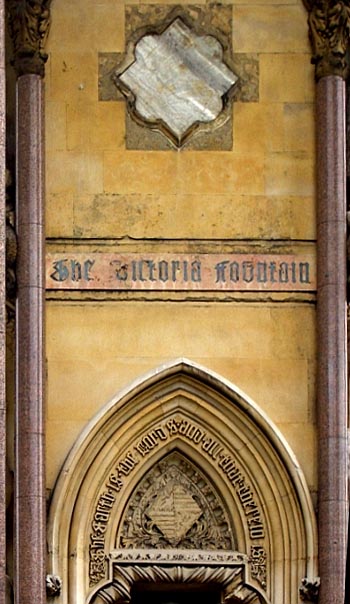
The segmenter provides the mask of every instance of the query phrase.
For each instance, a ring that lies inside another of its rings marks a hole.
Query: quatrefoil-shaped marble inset
[[[161,131],[177,146],[181,146],[188,138],[190,134],[202,124],[216,120],[224,108],[224,98],[232,89],[238,78],[223,61],[223,49],[219,41],[213,36],[199,36],[178,17],[159,35],[146,35],[137,42],[132,60],[127,67],[122,67],[116,78],[116,82],[128,100],[131,113],[137,120]]]

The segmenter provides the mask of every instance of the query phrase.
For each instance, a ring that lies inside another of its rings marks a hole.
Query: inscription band
[[[179,435],[189,440],[199,447],[211,458],[215,461],[219,469],[231,483],[237,495],[247,520],[247,527],[251,541],[264,539],[265,531],[263,518],[252,489],[233,457],[228,454],[223,446],[198,425],[177,414],[164,423],[158,425],[142,436],[115,466],[108,478],[104,488],[98,499],[94,512],[91,527],[89,554],[89,571],[90,587],[106,577],[107,565],[107,553],[105,549],[105,537],[113,507],[119,493],[123,487],[125,478],[129,476],[140,462],[147,455],[163,441],[170,439]]]
[[[48,254],[46,261],[46,288],[50,290],[94,290],[177,291],[316,291],[316,277],[315,258],[309,255],[251,254],[198,254],[194,255],[178,254],[123,254],[94,252],[89,254],[58,253]]]

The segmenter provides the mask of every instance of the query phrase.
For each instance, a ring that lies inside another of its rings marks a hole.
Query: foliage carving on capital
[[[299,588],[299,592],[300,598],[303,602],[310,603],[317,603],[318,599],[320,583],[320,578],[316,577],[312,579],[306,577],[302,579],[301,584]]]
[[[9,29],[13,43],[14,53],[13,65],[18,75],[33,74],[44,76],[44,65],[47,59],[47,55],[44,51],[45,45],[49,30],[50,20],[50,6],[51,0],[7,0],[7,8]]]
[[[309,35],[313,51],[312,63],[315,64],[315,70],[316,80],[329,75],[339,76],[345,79],[348,74],[348,62],[347,57],[349,44],[350,28],[350,9],[349,0],[303,0],[308,11]]]

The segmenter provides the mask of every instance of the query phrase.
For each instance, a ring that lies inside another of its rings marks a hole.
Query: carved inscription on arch
[[[105,536],[118,495],[125,485],[125,478],[132,474],[141,461],[161,444],[178,436],[188,440],[197,447],[216,464],[217,469],[228,479],[235,491],[247,521],[247,527],[250,538],[253,543],[265,537],[264,519],[252,488],[236,461],[225,448],[223,444],[215,439],[203,428],[178,413],[165,422],[157,426],[142,436],[121,459],[117,461],[105,484],[104,488],[99,497],[95,508],[91,525],[89,556],[89,577],[91,586],[106,578],[108,553],[105,547]],[[159,511],[155,506],[152,511],[153,517],[153,526],[158,528],[168,542],[168,547],[174,547],[174,540],[179,542],[187,536],[183,532],[184,528],[175,530],[174,534],[166,536],[159,526]],[[171,494],[172,498],[190,497],[190,490],[187,482],[186,488],[180,484]],[[192,529],[194,523],[198,522],[196,504],[201,512],[203,508],[193,499],[191,503],[192,515],[195,519],[188,530]],[[124,547],[130,547],[127,533],[123,531]],[[227,545],[221,545],[223,550]],[[153,546],[148,543],[147,547]]]

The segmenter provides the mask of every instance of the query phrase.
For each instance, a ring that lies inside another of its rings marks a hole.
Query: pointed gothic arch
[[[90,423],[74,446],[63,468],[54,492],[49,521],[49,547],[52,572],[61,576],[63,581],[62,603],[89,602],[129,602],[132,585],[147,574],[149,581],[169,580],[189,581],[195,576],[199,582],[215,582],[221,567],[223,574],[219,582],[223,589],[229,589],[228,601],[286,604],[296,600],[301,579],[315,576],[317,551],[315,520],[311,500],[302,471],[289,447],[279,432],[256,404],[226,380],[196,364],[181,359],[163,366],[137,381],[110,401]],[[215,531],[226,524],[233,535],[229,545],[219,541],[201,541],[195,525],[201,515],[210,525],[210,504],[205,516],[205,497],[217,511]],[[176,512],[181,517],[181,498],[194,515],[178,528],[166,529],[175,519],[161,508],[164,522],[159,519],[159,506],[153,504],[160,484],[180,507]],[[150,534],[141,514],[148,509],[147,521],[153,521],[154,535]],[[203,497],[196,494],[196,485],[201,485]],[[133,523],[132,531],[124,532],[128,522]],[[181,559],[181,575],[175,570]]]

